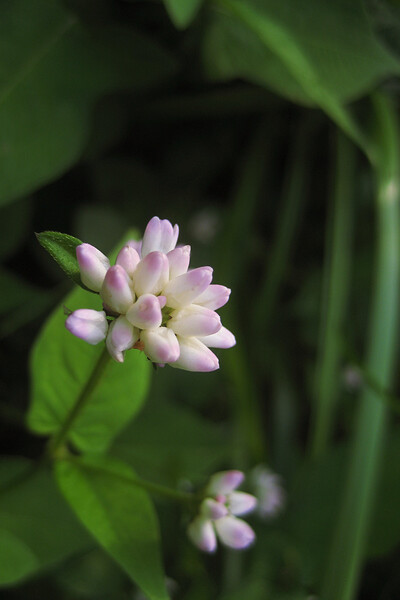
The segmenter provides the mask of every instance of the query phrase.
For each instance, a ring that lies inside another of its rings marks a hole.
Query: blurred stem
[[[98,359],[85,386],[67,416],[58,433],[50,440],[47,451],[50,456],[55,457],[60,449],[64,444],[68,436],[70,429],[81,412],[90,396],[99,382],[110,359],[110,356],[105,345]]]
[[[381,96],[375,96],[374,105],[377,122],[377,142],[378,155],[376,167],[377,185],[377,209],[378,227],[376,276],[374,288],[366,369],[383,388],[390,387],[393,376],[398,338],[399,277],[400,261],[399,226],[400,222],[399,135],[395,113],[388,100]],[[320,596],[326,600],[352,600],[356,594],[361,570],[377,478],[387,422],[387,410],[373,389],[368,388],[363,392],[358,413],[346,482],[338,519],[333,535],[333,541]]]
[[[246,340],[241,339],[237,312],[240,308],[240,302],[235,294],[248,261],[249,240],[253,238],[252,231],[259,197],[269,164],[271,141],[270,125],[263,121],[254,135],[238,176],[230,214],[220,246],[221,270],[226,276],[233,289],[232,300],[225,310],[225,318],[228,328],[232,329],[237,337],[237,345],[228,351],[224,359],[231,386],[230,390],[233,401],[233,418],[235,430],[234,463],[239,468],[247,470],[249,462],[266,462],[266,446],[262,423],[261,405],[255,377],[246,349]],[[239,553],[231,552],[227,550],[225,554],[223,578],[224,592],[229,593],[239,585],[242,577],[243,558]],[[247,312],[250,308],[246,305],[243,309]]]
[[[307,167],[309,159],[311,122],[307,118],[301,120],[293,143],[285,179],[285,183],[281,202],[277,216],[277,229],[270,257],[266,265],[265,272],[254,313],[253,324],[253,331],[263,331],[263,338],[268,335],[268,330],[274,315],[280,290],[289,261],[290,253],[299,222],[301,210],[304,198],[305,179],[308,171]]]
[[[264,461],[266,452],[260,410],[260,403],[253,373],[245,348],[246,340],[240,341],[238,311],[240,311],[240,301],[237,294],[239,282],[248,261],[248,242],[253,236],[252,232],[258,201],[264,180],[269,157],[270,139],[270,128],[264,121],[257,129],[248,149],[237,180],[230,213],[221,242],[219,254],[221,259],[219,268],[233,289],[232,300],[225,310],[225,318],[228,328],[233,330],[238,339],[236,347],[228,351],[224,359],[232,386],[231,391],[233,400],[234,418],[237,440],[235,462],[245,470],[250,455],[252,461]]]
[[[333,200],[327,223],[327,241],[324,274],[324,284],[319,346],[317,360],[314,403],[311,427],[311,452],[314,457],[320,456],[326,449],[332,432],[334,409],[337,397],[339,377],[339,362],[343,351],[340,337],[346,313],[348,293],[350,278],[353,211],[355,149],[353,144],[338,130],[336,149],[336,161]]]

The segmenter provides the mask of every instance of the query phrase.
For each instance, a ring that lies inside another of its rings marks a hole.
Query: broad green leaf
[[[254,82],[263,84],[296,101],[314,104],[320,107],[361,145],[366,142],[342,104],[357,98],[369,91],[384,78],[399,72],[399,64],[379,42],[375,37],[360,0],[349,3],[345,0],[334,2],[327,0],[272,0],[266,3],[261,0],[219,0],[222,12],[217,12],[205,41],[206,64],[211,65],[211,69],[224,77],[244,77]]]
[[[41,245],[51,256],[71,279],[78,285],[84,289],[89,290],[83,285],[81,280],[79,266],[76,255],[76,250],[77,246],[83,244],[80,240],[69,235],[58,232],[47,231],[36,234],[36,236]]]
[[[192,22],[204,0],[163,0],[167,11],[172,21],[177,28],[185,28]]]
[[[92,346],[70,334],[65,327],[65,317],[63,306],[71,310],[82,308],[102,310],[101,298],[78,287],[68,295],[56,309],[45,324],[34,345],[31,357],[32,391],[31,403],[28,415],[28,424],[31,430],[39,434],[54,434],[58,432],[85,387],[103,352],[104,343]],[[143,353],[136,350],[126,352],[124,364],[117,363],[110,358],[98,383],[92,391],[84,407],[70,429],[68,438],[79,450],[96,452],[103,451],[109,446],[113,439],[128,423],[131,418],[137,413],[144,401],[149,386],[151,369],[149,362]],[[131,232],[126,239],[135,237]]]
[[[59,1],[37,0],[17,0],[0,3],[0,205],[20,196],[61,175],[80,157],[90,132],[90,111],[94,101],[103,94],[120,90],[138,92],[151,88],[168,78],[175,69],[174,63],[170,56],[149,39],[127,27],[116,27],[87,29]]]
[[[44,569],[52,566],[72,555],[83,551],[92,545],[90,538],[72,514],[59,493],[49,472],[44,469],[32,471],[32,462],[22,459],[3,458],[0,462],[0,486],[8,484],[9,488],[2,489],[0,493],[0,586],[13,584]],[[24,477],[25,472],[30,475]]]
[[[115,441],[111,449],[113,455],[129,463],[144,477],[172,484],[186,478],[193,482],[201,481],[227,463],[232,455],[232,449],[225,431],[219,426],[202,418],[193,411],[173,403],[162,397],[159,401],[151,401],[135,421],[130,424]]]
[[[160,539],[156,515],[151,501],[147,493],[135,484],[135,475],[127,465],[104,458],[76,459],[56,462],[56,475],[61,490],[81,521],[102,546],[143,590],[150,600],[166,600],[168,596],[165,590],[163,572],[160,555]]]

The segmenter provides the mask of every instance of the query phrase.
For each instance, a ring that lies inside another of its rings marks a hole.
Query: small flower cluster
[[[244,480],[244,475],[241,471],[231,470],[213,475],[206,489],[206,496],[200,506],[200,514],[189,524],[188,535],[192,542],[203,551],[211,553],[217,549],[217,536],[223,544],[234,549],[244,549],[251,545],[255,539],[255,534],[252,528],[244,521],[236,516],[247,514],[256,508],[257,500],[254,496],[243,492],[235,491]]]
[[[154,217],[148,222],[142,242],[130,241],[121,249],[113,267],[102,252],[87,243],[79,245],[76,250],[82,282],[87,288],[100,294],[103,304],[104,311],[80,309],[73,312],[66,320],[66,327],[73,334],[91,344],[97,344],[105,339],[109,353],[118,362],[124,362],[124,352],[132,348],[143,350],[150,360],[162,366],[166,364],[185,370],[205,372],[219,369],[218,359],[209,348],[230,348],[236,343],[232,333],[222,326],[219,315],[215,311],[229,300],[230,290],[224,286],[211,284],[213,269],[208,266],[188,270],[190,258],[190,246],[176,247],[179,228],[168,221]]]
[[[251,476],[251,481],[253,485],[255,494],[258,500],[257,511],[258,515],[264,519],[271,519],[277,516],[285,508],[286,496],[285,491],[282,485],[282,480],[280,476],[272,471],[267,467],[263,465],[259,465],[253,469]]]

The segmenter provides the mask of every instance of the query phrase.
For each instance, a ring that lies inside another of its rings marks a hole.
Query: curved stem
[[[97,361],[89,378],[85,386],[82,390],[80,395],[68,414],[58,433],[50,440],[47,451],[50,456],[54,457],[65,441],[73,424],[83,408],[88,399],[98,383],[110,358],[107,348],[105,346]]]
[[[399,160],[400,152],[396,114],[388,100],[378,95],[374,102],[378,131],[378,159],[376,167],[377,183],[377,211],[378,227],[376,276],[373,297],[368,354],[366,365],[367,370],[379,385],[384,388],[390,387],[393,378],[398,340],[398,309],[400,298],[400,189]],[[325,600],[351,600],[355,598],[364,556],[366,542],[387,425],[387,408],[379,399],[379,395],[370,387],[363,392],[358,412],[344,493],[335,530],[329,559],[321,591],[321,597]]]

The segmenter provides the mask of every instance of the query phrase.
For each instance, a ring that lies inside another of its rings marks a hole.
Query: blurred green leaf
[[[60,495],[49,472],[43,469],[32,471],[25,479],[23,474],[32,469],[32,463],[24,459],[2,458],[0,462],[0,485],[5,487],[0,490],[0,586],[13,584],[35,573],[39,570],[50,567],[72,555],[90,547],[92,543],[89,537],[74,517]]]
[[[87,291],[91,291],[82,284],[79,266],[76,255],[76,250],[77,246],[83,244],[80,240],[69,235],[58,232],[48,231],[39,233],[35,235],[41,245],[51,256],[71,279],[78,285]]]
[[[190,410],[169,401],[165,398],[161,398],[160,402],[150,402],[136,420],[130,424],[115,441],[111,449],[113,455],[129,463],[144,477],[175,484],[180,479],[186,478],[193,482],[200,480],[219,468],[231,457],[232,450],[226,435],[220,426],[206,420]]]
[[[193,21],[204,0],[163,0],[167,11],[172,21],[177,28],[185,28]]]
[[[333,3],[328,0],[291,0],[284,2],[273,0],[266,3],[261,0],[218,0],[221,11],[217,13],[206,36],[204,52],[206,65],[214,74],[224,78],[241,77],[272,88],[281,94],[297,102],[312,104],[319,106],[359,143],[363,143],[362,136],[342,104],[361,96],[372,89],[382,78],[399,73],[399,64],[379,42],[375,37],[360,0],[349,3],[345,0],[339,0]]]
[[[134,474],[128,466],[103,457],[70,461],[61,461],[56,464],[56,474],[61,490],[82,522],[102,546],[143,590],[151,600],[166,600],[168,596],[165,590],[163,572],[160,555],[160,540],[157,519],[150,499],[147,493],[135,484]]]
[[[30,198],[24,198],[17,202],[1,207],[0,212],[0,255],[1,259],[7,258],[14,253],[23,243],[28,231],[32,214],[32,203]]]
[[[31,285],[19,277],[5,269],[0,268],[0,288],[3,292],[0,297],[0,338],[4,337],[12,333],[17,329],[46,311],[54,302],[54,294],[50,292],[42,290]]]
[[[94,101],[103,94],[121,90],[137,92],[146,90],[169,78],[175,67],[172,58],[151,40],[127,27],[116,27],[85,29],[76,18],[64,9],[61,2],[42,0],[17,0],[0,4],[0,102],[0,203],[5,203],[34,189],[64,172],[78,159],[82,152],[90,131],[90,110]]]
[[[71,310],[85,308],[102,310],[101,298],[96,294],[89,294],[78,287],[68,295],[45,324],[34,345],[31,357],[32,391],[31,403],[28,415],[28,424],[31,430],[39,434],[54,434],[59,432],[70,411],[85,387],[102,354],[104,345],[92,346],[70,334],[65,327],[65,317],[62,304]],[[151,365],[143,353],[133,350],[126,353],[123,365],[110,359],[105,368],[99,384],[91,392],[89,399],[82,411],[73,423],[68,435],[70,441],[80,449],[94,452],[105,450],[113,439],[137,412],[145,400],[150,380]],[[127,235],[127,239],[135,237],[132,232]]]

